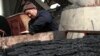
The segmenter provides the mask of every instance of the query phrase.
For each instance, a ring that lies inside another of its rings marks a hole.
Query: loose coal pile
[[[6,56],[5,50],[0,48],[0,56]]]
[[[9,56],[100,56],[100,36],[98,35],[99,36],[95,35],[97,36],[88,35],[88,36],[83,37],[85,38],[79,39],[75,39],[71,40],[73,39],[63,40],[55,40],[42,42],[38,41],[32,42],[23,43],[17,44],[6,50],[6,55]]]
[[[4,56],[6,55],[2,52],[0,52],[0,56]]]

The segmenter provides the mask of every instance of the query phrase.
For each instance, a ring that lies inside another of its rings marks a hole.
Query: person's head
[[[25,5],[23,9],[24,13],[28,15],[28,16],[33,18],[37,16],[37,8],[36,7],[33,3],[29,3]]]

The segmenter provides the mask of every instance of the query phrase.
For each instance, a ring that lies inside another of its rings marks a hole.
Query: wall
[[[17,0],[3,0],[3,4],[4,12],[4,16],[6,16],[6,17],[13,14],[15,9]]]
[[[3,5],[2,0],[0,0],[0,15],[3,15]]]

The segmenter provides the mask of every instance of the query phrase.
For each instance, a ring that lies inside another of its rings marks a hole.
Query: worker
[[[25,5],[23,9],[24,13],[30,17],[31,19],[29,22],[29,32],[33,34],[35,33],[46,32],[50,31],[54,31],[58,30],[57,24],[53,21],[53,17],[52,16],[48,11],[44,10],[39,11],[36,6],[32,3],[29,3]]]

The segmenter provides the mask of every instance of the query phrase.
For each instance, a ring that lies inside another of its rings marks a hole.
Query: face
[[[27,15],[32,18],[36,17],[37,15],[37,9],[28,9],[30,10],[26,10],[25,13]]]

